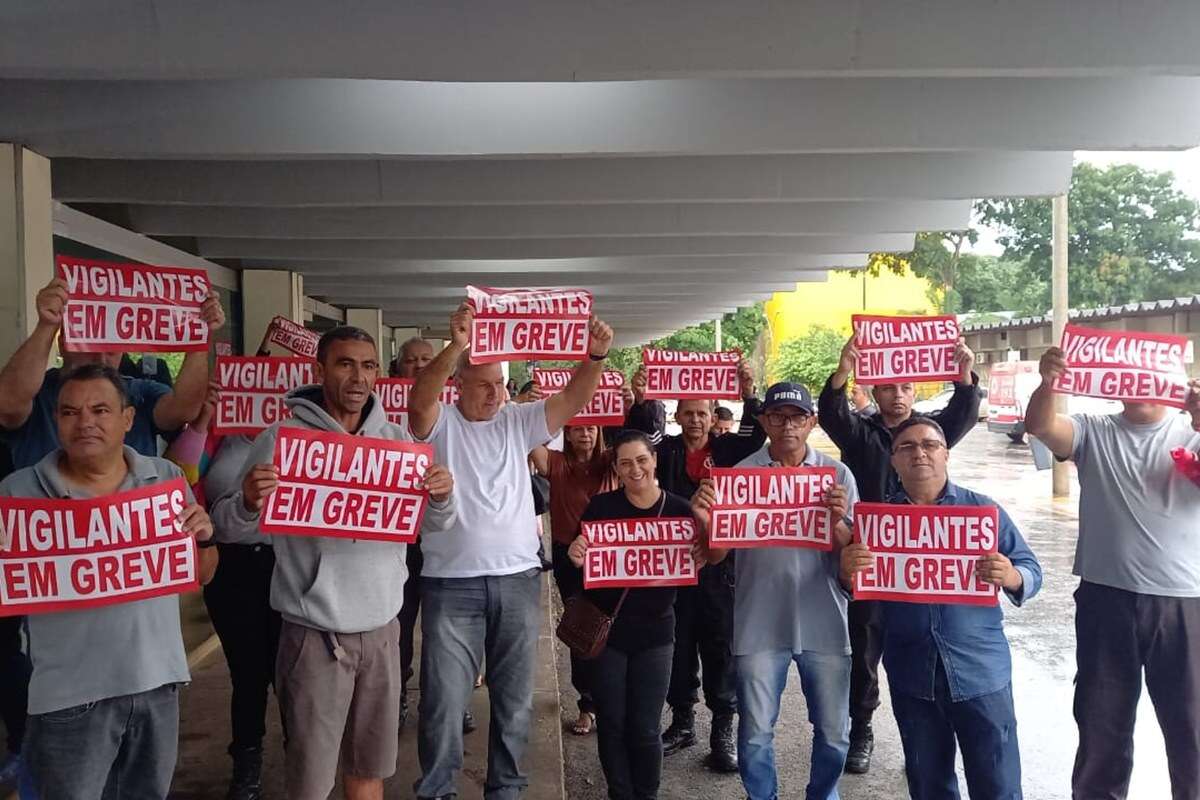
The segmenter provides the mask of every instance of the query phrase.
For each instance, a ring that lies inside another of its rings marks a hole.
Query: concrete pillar
[[[53,248],[53,216],[49,159],[17,145],[0,143],[0,360],[6,360],[34,329],[37,321],[35,298],[38,291],[52,279],[54,271]]]
[[[1069,304],[1068,299],[1068,205],[1066,194],[1053,197],[1052,308],[1052,319],[1051,344],[1057,346],[1061,341],[1064,329],[1068,321]],[[1055,459],[1052,470],[1052,488],[1054,497],[1068,497],[1070,492],[1070,476],[1068,464]],[[1067,395],[1057,394],[1055,398],[1055,411],[1060,414],[1067,413]]]
[[[386,368],[386,364],[389,359],[385,347],[385,327],[382,320],[382,313],[381,309],[361,308],[345,308],[345,324],[363,329],[374,338],[379,349],[379,356],[382,362],[381,367]]]
[[[275,316],[281,316],[302,326],[305,322],[304,311],[303,277],[298,273],[285,270],[243,270],[241,274],[242,286],[243,328],[244,350],[246,355],[253,355],[262,339],[268,325]],[[273,355],[289,355],[288,351],[272,344],[270,348]]]

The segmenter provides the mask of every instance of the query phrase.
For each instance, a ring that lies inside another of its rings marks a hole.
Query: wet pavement
[[[1077,733],[1072,710],[1075,663],[1072,595],[1079,581],[1071,573],[1077,527],[1077,485],[1070,499],[1051,500],[1050,472],[1037,472],[1028,446],[1012,444],[1006,436],[990,433],[980,424],[954,449],[950,467],[952,480],[994,497],[1012,516],[1040,560],[1044,573],[1043,591],[1020,610],[1003,601],[1013,658],[1013,683],[1023,767],[1025,797],[1031,800],[1068,800]],[[698,706],[698,745],[666,759],[660,797],[666,800],[744,797],[738,777],[712,774],[701,765],[707,748],[709,714]],[[844,777],[839,787],[843,800],[871,800],[906,796],[899,738],[885,687],[882,705],[875,717],[876,751],[870,775]],[[811,738],[798,679],[793,670],[784,698],[776,738],[781,797],[803,797]],[[1170,797],[1164,745],[1148,696],[1143,692],[1135,735],[1135,766],[1129,796],[1133,800],[1156,800]],[[600,800],[607,796],[593,737],[576,737],[566,733],[563,740],[567,795],[570,800]],[[565,653],[559,648],[559,685],[563,687],[562,722],[575,719],[575,698],[567,675]],[[836,456],[836,449],[818,431],[812,444]]]

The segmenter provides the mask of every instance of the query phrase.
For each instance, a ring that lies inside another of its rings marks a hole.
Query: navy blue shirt
[[[883,659],[892,691],[927,700],[933,701],[936,666],[939,658],[944,665],[952,701],[959,702],[1001,690],[1011,682],[1011,659],[1008,642],[1003,630],[1003,614],[999,606],[980,606],[957,604],[926,604],[882,601],[884,628]],[[936,505],[977,506],[997,506],[999,522],[998,552],[1008,557],[1023,579],[1023,586],[1016,592],[1005,592],[1017,607],[1034,596],[1041,587],[1043,570],[1011,518],[992,499],[948,481]],[[888,503],[912,503],[902,489],[888,498]]]
[[[14,468],[19,469],[35,465],[49,453],[59,447],[55,413],[61,369],[54,368],[46,372],[42,386],[34,398],[30,415],[23,425],[11,430],[0,429],[0,440],[9,447]],[[126,389],[135,412],[133,425],[125,438],[125,443],[142,455],[152,457],[158,454],[157,437],[160,432],[154,423],[153,411],[159,399],[170,392],[170,388],[156,381],[126,378]]]

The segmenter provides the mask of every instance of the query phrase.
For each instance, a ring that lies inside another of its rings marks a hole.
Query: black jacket
[[[867,502],[882,502],[900,488],[898,478],[891,465],[892,431],[884,424],[881,413],[865,417],[851,412],[843,388],[834,390],[828,379],[818,400],[819,423],[841,451],[843,461],[855,476],[860,500]],[[948,446],[953,447],[977,422],[980,399],[977,376],[972,372],[972,385],[954,384],[954,394],[944,409],[925,415],[913,411],[913,416],[926,416],[938,423],[946,434]]]

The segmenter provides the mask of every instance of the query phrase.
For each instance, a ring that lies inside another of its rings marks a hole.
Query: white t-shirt
[[[423,576],[453,578],[514,574],[540,566],[538,530],[534,509],[527,455],[535,447],[546,443],[552,435],[547,428],[544,401],[523,404],[507,403],[490,421],[468,422],[455,405],[441,405],[437,421],[426,440],[434,446],[438,463],[446,464],[453,476],[458,513],[456,522],[446,531],[421,539],[421,547],[424,558]]]

